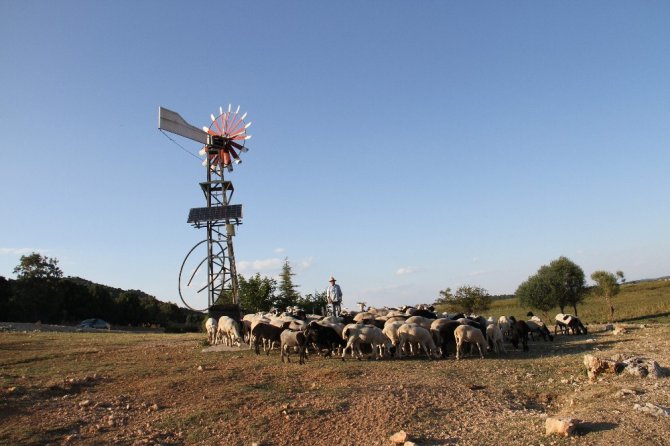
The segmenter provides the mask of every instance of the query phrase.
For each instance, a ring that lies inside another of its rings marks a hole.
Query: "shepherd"
[[[333,316],[339,316],[341,308],[342,296],[342,292],[340,286],[336,284],[336,280],[332,275],[329,280],[330,284],[326,291],[326,296],[328,305],[332,308],[332,312]]]

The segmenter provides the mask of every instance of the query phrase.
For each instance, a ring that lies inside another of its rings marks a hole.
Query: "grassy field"
[[[621,288],[621,292],[613,300],[615,322],[623,322],[640,323],[645,322],[670,323],[670,281],[654,281],[634,284],[624,284]],[[584,303],[578,306],[578,315],[585,324],[601,324],[607,322],[608,309],[604,300],[596,296],[588,296]],[[494,301],[490,309],[484,313],[499,316],[500,315],[512,315],[518,318],[525,319],[530,308],[524,308],[519,305],[517,298]],[[544,318],[547,322],[552,321],[555,314],[559,313],[560,309],[556,307]],[[569,313],[574,312],[571,307],[564,310]]]

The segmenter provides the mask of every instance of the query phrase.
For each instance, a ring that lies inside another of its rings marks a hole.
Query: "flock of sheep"
[[[528,339],[536,334],[546,341],[553,341],[553,336],[543,321],[529,312],[529,321],[517,320],[512,316],[502,316],[497,319],[472,315],[436,313],[432,307],[420,306],[397,309],[379,309],[371,308],[364,312],[343,312],[339,317],[314,315],[295,308],[283,313],[264,313],[248,314],[243,317],[240,324],[229,316],[223,316],[219,319],[209,318],[206,322],[209,343],[241,346],[244,341],[259,354],[261,346],[268,355],[275,346],[279,347],[281,360],[290,362],[290,352],[297,352],[300,364],[304,363],[308,350],[329,357],[336,350],[344,361],[348,351],[354,357],[362,358],[364,349],[377,359],[388,357],[400,358],[404,355],[417,355],[422,351],[430,359],[444,357],[454,354],[457,360],[462,357],[464,344],[471,344],[471,352],[476,347],[482,359],[486,352],[505,353],[504,342],[508,341],[517,349],[520,343],[524,351],[528,351]],[[555,316],[554,335],[560,331],[565,334],[586,334],[587,330],[577,317],[569,314],[559,314]]]

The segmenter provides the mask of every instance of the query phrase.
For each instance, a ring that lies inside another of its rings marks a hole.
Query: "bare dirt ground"
[[[104,444],[223,445],[389,445],[389,436],[403,429],[417,445],[604,445],[670,444],[670,417],[656,416],[634,409],[635,404],[651,403],[666,409],[670,406],[670,378],[640,378],[627,374],[606,376],[590,384],[581,361],[587,352],[606,359],[616,354],[643,356],[670,367],[670,325],[634,326],[625,334],[597,331],[587,336],[558,336],[555,342],[531,341],[530,352],[512,351],[500,356],[430,361],[420,358],[367,361],[328,359],[311,354],[306,364],[281,364],[278,352],[257,356],[249,351],[203,352],[205,335],[143,334],[129,333],[48,331],[50,328],[1,324],[0,329],[0,444],[61,444],[94,445]],[[582,420],[575,437],[545,437],[543,433],[546,416],[568,416]]]

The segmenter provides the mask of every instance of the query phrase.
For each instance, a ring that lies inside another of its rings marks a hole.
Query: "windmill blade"
[[[246,152],[249,150],[246,147],[233,141],[230,141],[230,144],[234,147],[242,152]]]
[[[242,161],[239,157],[235,150],[234,149],[230,149],[230,154],[231,154],[233,159],[236,164],[240,164]]]
[[[219,134],[223,134],[223,132],[218,122],[218,118],[211,114],[210,116],[217,129],[219,132]]]
[[[221,151],[223,164],[225,166],[227,166],[231,164],[231,161],[230,154],[225,151]]]
[[[207,135],[199,129],[185,121],[179,114],[163,107],[159,107],[159,123],[158,128],[162,130],[182,136],[189,139],[194,140],[203,144],[207,144]]]

